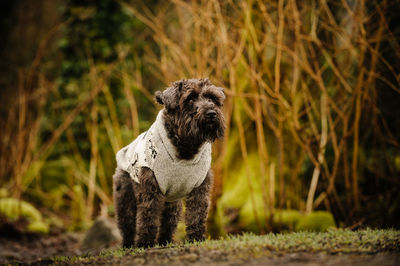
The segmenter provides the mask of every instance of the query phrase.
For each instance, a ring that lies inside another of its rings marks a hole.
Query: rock
[[[107,217],[98,217],[92,226],[88,231],[84,237],[81,245],[80,249],[83,254],[87,254],[94,255],[100,253],[101,250],[106,248],[115,247],[119,245],[121,241],[121,237],[118,230],[116,223],[111,219]]]

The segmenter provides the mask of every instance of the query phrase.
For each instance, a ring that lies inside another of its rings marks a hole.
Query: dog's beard
[[[204,115],[199,113],[194,115],[189,115],[184,119],[179,120],[183,122],[180,126],[180,135],[185,139],[189,139],[195,142],[200,143],[207,141],[212,142],[219,138],[223,137],[225,129],[225,122],[223,117],[221,113],[217,112],[217,116],[213,119],[207,119]]]
[[[218,117],[212,120],[213,121],[208,121],[205,119],[201,125],[200,123],[200,127],[201,139],[204,141],[210,141],[212,142],[219,138],[222,138],[225,130],[224,121],[220,121],[224,118],[221,116],[222,117]]]

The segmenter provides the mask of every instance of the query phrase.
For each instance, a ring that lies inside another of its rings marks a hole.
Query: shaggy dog
[[[123,238],[123,247],[150,247],[156,244],[164,245],[172,241],[173,234],[177,226],[182,208],[182,199],[186,197],[186,210],[185,219],[187,236],[190,241],[200,241],[204,239],[209,202],[209,193],[212,182],[212,174],[210,169],[211,157],[211,142],[223,136],[225,127],[221,108],[225,97],[223,89],[215,86],[207,79],[190,79],[175,82],[166,90],[156,92],[155,98],[158,103],[164,105],[150,129],[137,137],[132,143],[120,150],[117,154],[117,165],[116,172],[113,177],[114,183],[114,199],[117,217],[117,222]]]

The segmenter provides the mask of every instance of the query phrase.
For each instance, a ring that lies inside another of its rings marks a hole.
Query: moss
[[[33,232],[38,233],[47,234],[49,230],[49,225],[42,221],[34,221],[30,223],[29,223],[27,227],[27,229],[29,232]]]
[[[256,233],[260,233],[260,227],[265,231],[273,230],[286,231],[286,230],[295,231],[307,230],[314,231],[324,231],[331,227],[335,227],[335,223],[332,214],[328,212],[320,211],[314,212],[309,215],[305,216],[297,210],[274,210],[272,224],[267,224],[270,218],[270,213],[264,199],[259,178],[253,178],[260,175],[259,170],[259,159],[257,154],[251,153],[248,158],[248,167],[244,164],[239,165],[238,168],[233,170],[227,180],[225,180],[222,196],[217,203],[217,217],[215,220],[219,228],[223,228],[230,225],[231,221],[225,215],[225,211],[231,209],[237,209],[239,212],[239,221],[237,225],[239,230],[243,230]],[[252,180],[252,191],[248,185],[248,179]],[[221,229],[221,236],[227,235]]]
[[[48,224],[43,221],[41,213],[32,205],[30,203],[12,198],[0,198],[0,214],[4,216],[10,222],[14,222],[21,218],[26,219],[28,223],[26,229],[28,232],[41,233],[48,233],[49,228]]]
[[[268,224],[270,217],[269,210],[265,203],[260,175],[260,160],[257,153],[253,152],[249,154],[247,162],[238,164],[234,164],[233,168],[229,171],[228,176],[224,181],[224,189],[221,197],[217,203],[217,217],[215,221],[221,229],[221,235],[225,235],[222,228],[235,227],[239,230],[243,230],[257,233],[261,233],[258,224],[266,231],[273,229],[281,231],[286,230],[295,230],[297,224],[302,216],[300,212],[296,210],[275,210],[272,222],[272,224]],[[238,222],[232,220],[233,215],[224,215],[232,210],[240,212]],[[291,202],[297,202],[301,200],[293,193],[289,191],[287,195]],[[237,145],[237,141],[232,141],[236,136],[229,141],[228,145]],[[268,165],[265,173],[269,173]],[[249,179],[251,182],[251,190],[249,186]],[[272,162],[270,167],[274,167]]]
[[[140,249],[136,248],[130,249],[105,250],[98,256],[57,257],[53,258],[54,263],[71,264],[80,264],[84,263],[99,264],[142,264],[147,263],[164,265],[170,263],[175,265],[178,260],[185,264],[189,264],[195,255],[206,260],[198,261],[199,265],[208,261],[215,261],[216,257],[226,256],[231,259],[233,258],[248,259],[263,256],[281,256],[287,253],[300,253],[305,252],[309,253],[324,252],[331,254],[368,254],[380,252],[400,252],[400,247],[399,243],[400,235],[400,231],[391,229],[385,230],[374,230],[370,229],[355,231],[340,229],[336,229],[323,232],[297,232],[276,234],[272,233],[264,235],[256,235],[249,233],[225,237],[218,240],[208,240],[201,242],[182,242],[175,244],[170,244],[165,247],[156,247],[149,249]],[[288,213],[288,217],[292,215],[297,216],[295,213]],[[238,264],[236,263],[226,263],[229,264]]]
[[[305,216],[296,210],[275,210],[272,222],[273,228],[280,231],[290,230],[293,231],[315,231],[320,232],[325,231],[329,228],[336,227],[334,219],[331,213],[324,211],[317,211]],[[256,221],[253,204],[251,200],[249,200],[241,207],[239,214],[240,226],[247,231],[256,233],[260,233],[259,227]],[[269,218],[270,213],[266,211],[264,202],[261,193],[254,194],[254,199],[258,221],[260,225],[263,229],[268,229],[266,222]]]
[[[325,231],[329,228],[334,227],[336,227],[334,219],[331,213],[324,211],[317,211],[309,214],[301,218],[295,227],[296,231],[301,231],[305,230],[310,231]]]
[[[299,211],[295,210],[279,210],[281,211],[276,211],[276,212],[273,219],[273,223],[274,227],[280,228],[282,230],[294,230],[299,221],[302,219],[302,215]]]

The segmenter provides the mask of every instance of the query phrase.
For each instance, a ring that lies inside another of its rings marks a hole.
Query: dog
[[[122,234],[122,247],[151,247],[156,244],[165,245],[171,242],[181,215],[182,207],[182,198],[186,199],[185,223],[188,241],[201,241],[205,240],[206,225],[209,203],[209,193],[212,185],[211,158],[211,144],[217,139],[224,135],[225,123],[222,108],[225,98],[224,89],[212,84],[208,78],[202,79],[187,79],[174,82],[166,90],[155,92],[155,100],[164,107],[158,114],[156,120],[148,130],[140,135],[131,143],[116,154],[117,166],[113,179],[114,185],[113,192],[118,228]]]

